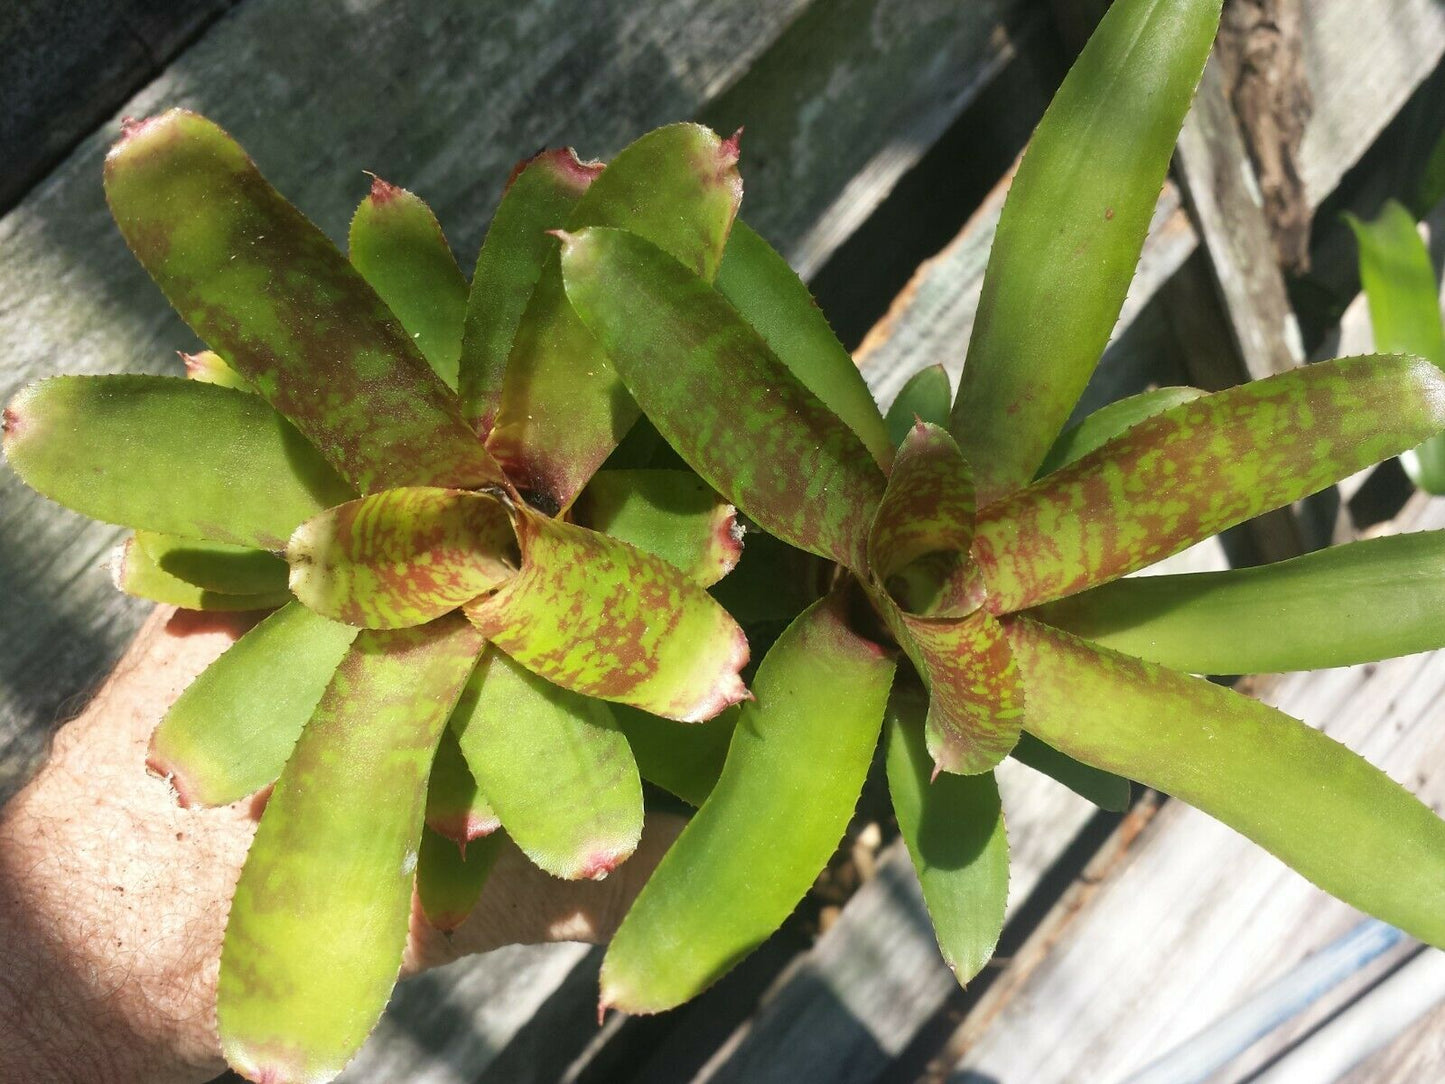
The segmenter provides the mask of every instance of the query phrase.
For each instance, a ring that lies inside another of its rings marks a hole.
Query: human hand
[[[145,760],[150,733],[181,690],[246,628],[254,616],[201,614],[161,607],[153,614],[84,713],[57,733],[51,759],[31,783],[0,811],[0,1081],[201,1082],[223,1070],[213,1012],[220,948],[230,900],[265,799],[260,796],[217,809],[181,810],[168,783],[146,773]],[[403,974],[511,943],[606,940],[683,822],[675,816],[651,815],[636,854],[603,882],[564,882],[540,872],[510,843],[502,850],[475,912],[450,936],[429,927],[415,905]]]

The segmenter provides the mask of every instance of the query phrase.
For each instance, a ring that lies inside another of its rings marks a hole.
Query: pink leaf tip
[[[370,171],[365,171],[371,178],[371,186],[368,198],[373,204],[380,206],[385,205],[398,197],[405,190],[388,182]]]
[[[739,126],[734,133],[720,144],[719,153],[724,162],[724,166],[730,166],[736,163],[740,156],[740,140],[745,128]]]

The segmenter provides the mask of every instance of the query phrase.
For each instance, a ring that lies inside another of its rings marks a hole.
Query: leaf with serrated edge
[[[705,587],[715,583],[736,566],[743,550],[742,531],[733,508],[690,472],[667,470],[602,470],[593,477],[574,506],[574,519],[580,524],[622,540],[668,561]]]
[[[467,686],[452,723],[466,761],[509,836],[536,866],[563,879],[602,879],[635,851],[643,824],[643,798],[637,763],[607,704],[552,685],[495,649],[488,651]]]
[[[1025,731],[1020,737],[1010,755],[1021,763],[1049,777],[1104,810],[1112,812],[1122,812],[1130,806],[1131,786],[1129,780],[1083,763],[1061,752]]]
[[[242,594],[212,591],[184,580],[162,570],[133,536],[115,549],[110,558],[110,568],[115,586],[127,594],[159,603],[200,611],[239,611],[269,609],[284,605],[292,596],[283,588],[267,592]]]
[[[201,382],[248,392],[255,392],[251,385],[233,369],[214,351],[205,350],[194,354],[179,352],[187,378]]]
[[[1368,224],[1351,215],[1344,216],[1358,239],[1361,283],[1367,298],[1376,350],[1382,352],[1405,352],[1424,357],[1438,367],[1445,367],[1445,331],[1440,312],[1439,286],[1430,254],[1410,212],[1396,201],[1390,200],[1376,219]],[[1445,438],[1435,437],[1400,458],[1415,484],[1433,495],[1445,494]]]
[[[1415,445],[1445,427],[1445,377],[1425,360],[1401,356],[1362,356],[1315,364],[1196,399],[1142,422],[1090,454],[1007,499],[979,511],[973,551],[988,587],[988,608],[1000,614],[1037,605],[1125,575],[1247,519],[1319,491],[1331,483]]]
[[[663,718],[623,705],[613,705],[613,713],[631,747],[642,778],[696,807],[701,805],[719,778],[741,709],[736,706],[705,722],[685,724]]]
[[[767,342],[774,354],[796,378],[857,434],[876,462],[885,470],[891,461],[894,445],[871,392],[848,351],[842,345],[808,289],[780,254],[744,222],[736,221],[716,277],[716,289]]]
[[[664,857],[618,929],[601,967],[601,1005],[635,1013],[659,1012],[681,1003],[713,983],[779,926],[813,883],[846,830],[876,746],[895,663],[880,647],[856,635],[847,625],[845,599],[837,594],[814,605],[789,627],[762,662],[754,686],[757,700],[743,707],[719,782]]]
[[[255,793],[277,779],[299,736],[357,634],[357,629],[323,619],[294,600],[248,631],[183,691],[151,736],[147,768],[170,781],[183,807],[225,805]]]
[[[1027,484],[1065,422],[1102,353],[1125,298],[1178,134],[1215,35],[1222,0],[1115,0],[1079,56],[1039,124],[1012,183],[992,246],[951,427],[975,473],[981,504],[990,503]]]
[[[480,494],[425,486],[384,491],[333,508],[301,524],[291,538],[286,555],[291,567],[290,585],[297,598],[321,615],[361,627],[394,628],[420,625],[458,607],[508,579],[516,570],[516,543],[506,509],[496,498]]]
[[[234,594],[278,593],[287,591],[288,568],[284,560],[268,551],[222,543],[138,530],[134,538],[147,557],[164,573],[210,591]]]
[[[504,836],[499,833],[477,841],[463,854],[453,842],[428,827],[423,830],[419,846],[416,880],[417,898],[427,922],[443,932],[453,931],[464,922],[477,903],[503,844]]]
[[[1150,390],[1115,401],[1090,414],[1076,425],[1064,431],[1055,442],[1038,471],[1039,478],[1079,459],[1117,437],[1140,422],[1172,408],[1197,399],[1207,393],[1198,389],[1185,386],[1170,386]]]
[[[522,318],[547,260],[554,257],[555,246],[546,231],[564,227],[576,203],[602,169],[601,162],[582,163],[570,148],[545,151],[517,165],[491,222],[477,260],[466,311],[460,363],[459,389],[466,415],[484,436],[493,428],[501,400],[508,361]]]
[[[576,317],[565,295],[556,256],[549,257],[523,319],[508,364],[500,409],[487,443],[517,486],[542,508],[566,508],[624,435],[639,413],[603,348]],[[697,124],[674,124],[646,134],[619,153],[586,190],[568,219],[568,229],[596,226],[622,227],[650,240],[686,266],[691,274],[710,281],[717,269],[741,196],[736,144]]]
[[[488,639],[530,670],[553,683],[583,695],[630,704],[662,716],[687,721],[705,720],[748,695],[738,675],[748,656],[747,641],[738,625],[705,591],[668,562],[613,538],[519,508],[514,522],[522,554],[522,570],[495,593],[468,604],[464,610]]]
[[[464,725],[461,716],[464,699],[453,713],[451,723],[440,740],[428,782],[425,820],[430,829],[458,845],[464,853],[471,841],[491,835],[500,827],[500,820],[478,785],[468,765],[456,735],[456,726]]]
[[[1106,647],[1189,673],[1234,674],[1304,670],[1351,665],[1445,647],[1445,530],[1361,540],[1264,566],[1205,573],[1131,577],[1042,606],[1030,615]]]
[[[668,255],[639,237],[616,230],[592,228],[565,237],[563,245],[563,271],[570,303],[601,341],[631,391],[661,433],[701,477],[770,532],[789,543],[859,570],[865,569],[868,524],[884,490],[884,477],[856,435],[780,363],[763,340],[714,289]]]
[[[222,949],[217,994],[217,1020],[223,1053],[232,1067],[253,1080],[324,1081],[339,1073],[374,1027],[395,983],[407,937],[428,774],[442,729],[483,645],[480,636],[458,614],[415,629],[359,632],[296,746],[267,805],[236,888]]]
[[[890,698],[886,720],[886,768],[889,791],[902,835],[918,875],[927,909],[943,958],[960,983],[968,983],[990,959],[1003,926],[1009,879],[1009,849],[998,788],[992,773],[969,776],[945,775],[930,781],[931,761],[923,741],[923,719],[928,700],[920,688],[898,682]]]
[[[292,421],[342,475],[362,492],[417,484],[468,487],[503,481],[500,472],[462,416],[459,402],[430,368],[412,340],[378,296],[325,235],[271,187],[237,143],[211,121],[178,109],[128,126],[105,160],[105,190],[112,212],[130,248],[189,325],[279,411]]]
[[[469,287],[429,206],[413,193],[374,176],[371,190],[354,215],[349,230],[349,259],[402,325],[435,372],[452,390],[456,388],[463,325]]]
[[[943,365],[936,364],[921,369],[912,375],[899,392],[886,414],[886,423],[890,439],[894,447],[900,447],[917,420],[945,427],[949,424],[951,397],[949,377]]]
[[[1256,842],[1323,889],[1428,943],[1445,946],[1445,822],[1390,778],[1344,746],[1275,709],[1208,682],[1106,650],[1023,617],[1007,618],[1008,633],[1029,694],[1029,729],[1041,739],[1080,760],[1134,779],[1192,804]]]
[[[291,425],[257,397],[239,391],[174,377],[116,375],[51,377],[23,389],[4,411],[4,453],[9,464],[28,485],[47,497],[95,519],[140,529],[281,551],[294,528],[310,516],[356,495]]]

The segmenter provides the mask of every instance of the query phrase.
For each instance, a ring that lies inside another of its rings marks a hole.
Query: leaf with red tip
[[[822,311],[803,282],[780,254],[744,222],[736,221],[716,277],[716,289],[766,341],[775,355],[820,401],[855,432],[879,466],[887,469],[895,446],[869,388],[848,351],[842,346]]]
[[[542,508],[565,508],[625,434],[639,413],[603,349],[573,312],[564,291],[555,255],[547,262],[525,314],[509,359],[500,409],[487,443],[519,488]],[[741,195],[735,144],[696,124],[675,124],[648,133],[624,149],[591,184],[568,219],[569,230],[590,226],[622,227],[646,238],[684,264],[691,274],[710,280],[716,272]]]
[[[757,700],[743,706],[720,779],[643,888],[610,944],[601,971],[601,1005],[633,1013],[658,1012],[678,1005],[713,983],[776,930],[811,886],[847,827],[875,749],[894,668],[893,659],[875,644],[856,635],[848,625],[846,597],[840,593],[813,605],[784,632],[760,665],[754,685]]]
[[[428,783],[425,820],[431,830],[458,845],[464,853],[471,841],[491,835],[502,825],[499,818],[477,784],[459,744],[454,727],[460,724],[459,713],[462,705],[459,701],[458,710],[453,712],[452,723],[440,740]]]
[[[296,746],[267,805],[236,888],[222,949],[217,996],[217,1019],[223,1053],[232,1067],[254,1080],[305,1081],[328,1079],[339,1073],[375,1025],[395,983],[406,943],[429,771],[442,730],[483,645],[477,633],[458,614],[412,630],[363,630],[356,638]]]
[[[665,717],[689,721],[705,720],[748,695],[738,674],[748,657],[747,643],[738,625],[704,590],[670,563],[613,538],[519,508],[514,523],[522,554],[522,570],[493,594],[468,604],[465,611],[485,636],[518,662],[550,682],[584,695],[629,704]]]
[[[568,295],[575,310],[602,342],[619,373],[659,431],[700,476],[770,532],[789,543],[859,570],[866,568],[867,527],[884,490],[884,477],[857,436],[788,370],[723,297],[685,267],[642,238],[617,230],[591,228],[565,238],[562,261]]]
[[[944,959],[960,983],[968,983],[991,958],[1003,926],[1009,879],[1009,847],[998,788],[992,772],[973,776],[945,775],[932,779],[932,763],[924,744],[923,721],[928,699],[916,686],[898,682],[890,698],[886,718],[886,769],[890,796],[902,836],[917,871],[929,917]]]
[[[582,163],[569,148],[545,151],[518,165],[506,188],[478,256],[467,305],[460,360],[459,389],[465,413],[483,435],[490,433],[500,406],[508,360],[524,314],[547,261],[554,257],[555,245],[546,232],[564,227],[582,194],[602,170],[601,163]]]
[[[535,865],[563,879],[601,879],[634,852],[643,826],[643,796],[636,761],[607,704],[566,690],[541,679],[499,651],[488,650],[459,702],[452,724],[466,761],[509,836]]]
[[[276,781],[297,740],[357,634],[357,629],[324,619],[294,600],[248,631],[184,690],[152,734],[146,766],[172,783],[183,807],[229,805]]]
[[[733,508],[690,472],[667,470],[606,470],[596,473],[574,506],[574,518],[578,523],[628,543],[668,561],[704,587],[715,583],[735,567],[743,550],[743,530]]]
[[[941,427],[917,421],[897,454],[884,496],[875,513],[869,535],[869,565],[874,578],[909,612],[934,616],[959,616],[977,609],[981,601],[981,584],[967,557],[974,533],[974,491],[969,469],[952,437]],[[909,576],[908,569],[926,558],[928,563],[923,576]]]
[[[695,807],[700,806],[714,787],[720,775],[741,709],[736,706],[705,722],[685,724],[663,718],[623,705],[615,705],[612,712],[628,741],[643,779],[662,788]]]
[[[209,349],[193,354],[179,353],[186,371],[187,378],[201,382],[253,393],[255,389],[217,354]]]
[[[291,567],[291,588],[297,598],[321,615],[361,627],[396,628],[420,625],[456,608],[507,580],[516,571],[516,543],[506,510],[498,500],[488,495],[445,489],[413,487],[385,491],[340,505],[308,520],[292,535],[286,554]]]
[[[349,233],[349,260],[398,320],[437,375],[452,389],[457,388],[458,364],[469,287],[429,206],[413,193],[374,176],[370,192],[352,218]]]
[[[5,410],[4,449],[7,462],[28,485],[47,497],[95,519],[140,529],[279,551],[295,527],[310,516],[356,495],[290,424],[257,397],[225,388],[169,376],[54,376],[23,389]]]
[[[1105,346],[1126,295],[1181,126],[1216,32],[1222,0],[1115,0],[1079,56],[1039,124],[1011,185],[992,248],[951,426],[975,472],[981,504],[990,503],[1028,484],[1083,390]]]
[[[452,841],[434,831],[429,826],[423,830],[418,853],[416,892],[423,914],[430,925],[445,932],[453,931],[464,922],[476,905],[502,846],[504,836],[498,833],[476,842],[463,854]]]
[[[1264,566],[1207,573],[1130,577],[1043,606],[1030,615],[1108,648],[1191,673],[1232,674],[1302,670],[1351,665],[1445,647],[1445,530],[1360,540]]]
[[[1255,841],[1323,889],[1428,943],[1445,946],[1445,822],[1407,791],[1346,747],[1275,709],[1211,683],[1106,650],[1023,617],[1011,617],[1005,624],[1028,691],[1030,731],[1075,758],[1142,782],[1192,804]]]
[[[213,591],[183,580],[163,570],[132,536],[113,552],[111,559],[111,574],[116,587],[127,594],[160,603],[200,611],[241,611],[276,608],[291,600],[285,587],[267,592],[242,594]]]
[[[1140,422],[1175,407],[1199,398],[1206,393],[1198,389],[1185,386],[1169,386],[1150,390],[1115,401],[1090,414],[1079,423],[1064,431],[1055,442],[1038,471],[1039,478],[1079,459],[1119,436]]]
[[[173,110],[130,127],[105,160],[105,189],[111,210],[129,246],[191,328],[309,438],[336,469],[361,491],[420,484],[470,487],[502,481],[501,473],[464,419],[458,401],[430,368],[413,341],[378,296],[323,234],[270,186],[237,143],[211,121],[183,110]]]
[[[900,447],[917,420],[944,427],[948,425],[952,398],[948,373],[942,364],[933,364],[914,373],[903,386],[887,412],[886,419],[890,440],[895,447]]]
[[[988,608],[1000,614],[1036,605],[1127,574],[1249,518],[1317,492],[1333,482],[1413,446],[1445,427],[1445,377],[1425,360],[1401,356],[1365,356],[1320,363],[1196,399],[1140,423],[1088,455],[1009,498],[979,511],[973,552],[988,586]]]
[[[271,552],[228,544],[137,530],[135,540],[151,563],[167,575],[208,591],[232,594],[283,594],[287,592],[288,569],[285,561]]]

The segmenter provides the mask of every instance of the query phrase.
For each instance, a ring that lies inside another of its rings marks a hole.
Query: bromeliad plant
[[[774,930],[808,888],[844,832],[882,729],[889,789],[944,956],[964,982],[988,960],[1003,922],[1009,857],[993,767],[1012,752],[1109,805],[1122,805],[1131,778],[1190,802],[1255,840],[1323,888],[1434,945],[1445,945],[1445,823],[1395,782],[1331,739],[1270,707],[1194,676],[1346,665],[1445,645],[1445,539],[1439,532],[1366,541],[1260,568],[1198,575],[1121,578],[1200,540],[1423,442],[1445,428],[1445,377],[1423,358],[1383,355],[1338,359],[1211,395],[1170,388],[1117,403],[1058,436],[1104,347],[1125,296],[1167,164],[1218,23],[1220,0],[1115,0],[1036,131],[1002,213],[956,401],[941,371],[922,373],[890,420],[838,387],[862,385],[837,343],[781,344],[743,319],[728,295],[631,231],[605,227],[562,233],[565,292],[655,427],[698,474],[772,536],[837,564],[833,588],[802,612],[763,659],[714,788],[643,890],[609,948],[602,970],[602,1003],[636,1013],[670,1008],[705,988]],[[894,458],[878,450],[890,423],[901,444]]]

